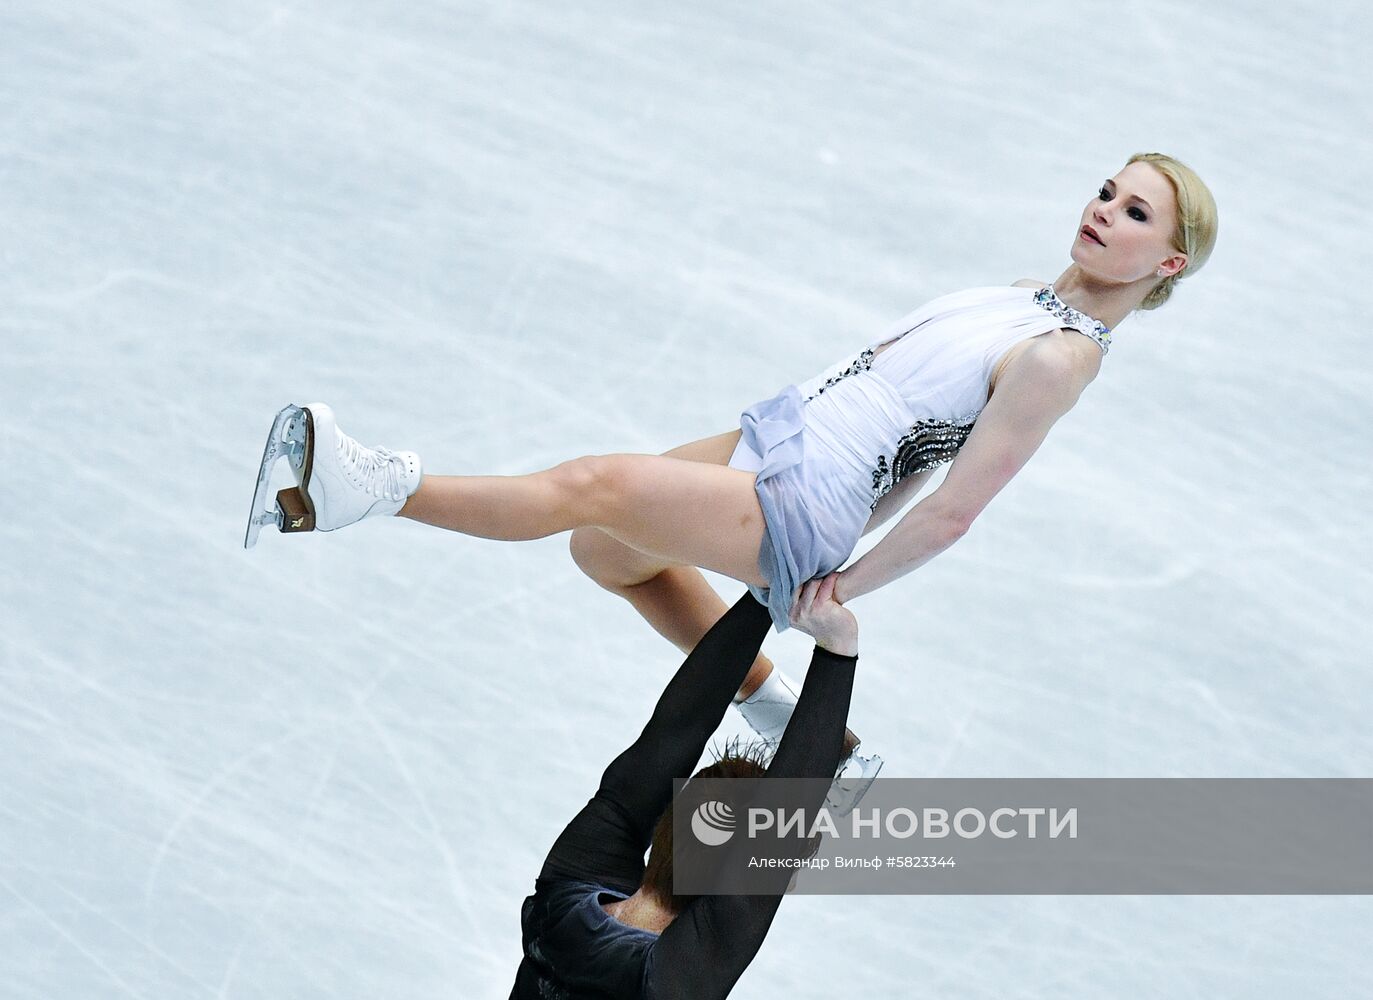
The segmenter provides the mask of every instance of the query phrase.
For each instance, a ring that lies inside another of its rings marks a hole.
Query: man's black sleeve
[[[693,901],[670,925],[653,948],[646,971],[644,996],[656,1000],[713,1000],[726,997],[762,945],[790,877],[782,871],[776,894],[761,896],[702,896]],[[817,647],[799,700],[763,784],[774,778],[833,778],[840,759],[857,658],[840,656]],[[807,815],[813,815],[823,803],[826,783],[817,781],[813,799],[805,804]]]
[[[771,623],[767,608],[746,593],[710,630],[687,657],[665,689],[640,737],[607,767],[596,794],[559,836],[547,858],[541,875],[594,880],[632,894],[642,879],[643,861],[654,826],[672,798],[672,779],[688,777],[723,717],[754,660]]]

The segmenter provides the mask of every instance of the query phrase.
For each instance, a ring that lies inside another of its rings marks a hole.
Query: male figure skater
[[[697,762],[753,662],[771,623],[768,609],[746,593],[703,638],[669,682],[640,737],[608,766],[595,795],[556,840],[522,912],[524,953],[511,1000],[597,998],[706,1000],[726,997],[762,944],[787,885],[783,874],[774,895],[685,897],[672,892],[671,784]],[[834,575],[804,585],[792,612],[792,623],[817,639],[811,664],[799,701],[767,773],[768,778],[832,778],[840,761],[857,655],[857,623],[852,613],[833,600]],[[753,777],[765,770],[755,759],[728,756],[697,773],[699,777]],[[820,782],[808,811],[818,810],[825,796]]]

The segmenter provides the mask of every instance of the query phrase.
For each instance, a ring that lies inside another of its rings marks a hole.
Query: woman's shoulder
[[[1058,329],[1021,341],[1006,351],[996,366],[989,382],[989,392],[994,392],[1004,373],[1014,367],[1023,383],[1037,383],[1041,386],[1073,385],[1078,393],[1095,379],[1101,368],[1101,352],[1075,329]]]

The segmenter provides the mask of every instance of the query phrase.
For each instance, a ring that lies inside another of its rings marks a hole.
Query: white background
[[[0,9],[0,483],[0,996],[34,998],[505,997],[519,957],[518,908],[551,841],[641,723],[679,657],[622,603],[577,573],[562,539],[502,546],[390,521],[239,548],[254,470],[272,414],[285,403],[326,399],[363,441],[420,451],[430,471],[524,473],[581,453],[660,450],[733,427],[741,408],[858,350],[891,320],[939,293],[1061,272],[1082,206],[1133,151],[1162,149],[1195,165],[1216,191],[1223,224],[1215,258],[1161,310],[1123,323],[1099,380],[967,538],[926,568],[854,604],[864,630],[852,725],[898,776],[1368,776],[1373,773],[1368,316],[1371,145],[1368,13],[1352,0],[1308,5],[1141,3],[750,4],[432,3],[57,4],[18,0]],[[788,900],[737,997],[1349,996],[1367,987],[1373,908],[1355,897],[807,897]],[[794,674],[809,656],[791,632],[767,647]]]

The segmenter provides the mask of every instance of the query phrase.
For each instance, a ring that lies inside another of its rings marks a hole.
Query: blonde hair
[[[1174,191],[1177,208],[1173,245],[1175,249],[1187,255],[1187,262],[1182,270],[1161,280],[1144,299],[1139,308],[1143,310],[1156,309],[1168,300],[1176,283],[1200,269],[1209,257],[1215,245],[1218,229],[1218,210],[1211,192],[1195,171],[1174,158],[1160,153],[1136,153],[1126,163],[1145,162],[1158,170],[1170,183]]]

